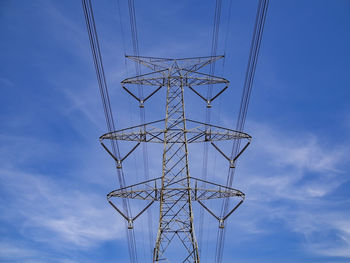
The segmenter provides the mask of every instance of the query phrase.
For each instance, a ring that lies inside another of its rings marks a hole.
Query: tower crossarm
[[[111,132],[105,134],[100,137],[100,141],[102,144],[104,140],[121,140],[128,141],[143,142],[164,143],[164,127],[161,126],[164,125],[164,118],[163,120],[159,120],[135,126],[130,127],[116,131]]]
[[[195,72],[191,70],[182,69],[183,72],[184,86],[197,86],[204,85],[223,84],[229,84],[229,82],[227,79],[220,77],[204,73],[199,72]]]
[[[135,77],[127,78],[120,82],[123,84],[133,84],[142,85],[155,86],[164,85],[164,80],[168,74],[168,69],[163,69],[165,70],[161,70],[136,76]]]
[[[220,59],[224,58],[224,55],[213,56],[209,56],[189,58],[162,58],[156,57],[136,56],[132,56],[126,55],[126,58],[130,59],[143,65],[154,71],[165,69],[170,69],[176,62],[178,67],[184,68],[189,70],[196,71]]]
[[[108,201],[116,211],[122,215],[129,223],[129,227],[133,228],[133,222],[138,217],[156,201],[160,201],[160,193],[166,186],[166,194],[168,198],[172,198],[186,195],[187,191],[191,191],[191,200],[195,201],[219,221],[219,227],[224,228],[224,222],[242,203],[245,197],[244,193],[236,189],[215,183],[193,177],[183,178],[179,180],[171,181],[162,188],[161,183],[161,177],[153,179],[139,183],[112,191],[107,196]],[[136,199],[149,201],[148,205],[143,208],[135,217],[127,217],[116,205],[112,200],[113,198],[132,199]],[[218,199],[220,198],[235,198],[236,200],[234,207],[231,211],[222,217],[218,216],[203,203],[207,200]],[[188,179],[190,180],[190,186],[185,186]]]
[[[229,187],[197,178],[191,177],[191,181],[193,185],[194,186],[190,189],[193,193],[193,198],[195,201],[202,200],[216,199],[219,198],[236,197],[241,198],[239,199],[244,200],[245,196],[245,194],[239,190]]]
[[[106,196],[108,200],[114,197],[123,198],[136,199],[147,200],[151,200],[158,201],[159,197],[159,191],[158,186],[162,185],[161,184],[161,177],[160,177],[150,180],[149,180],[129,186],[115,190],[111,192]]]
[[[241,139],[250,142],[251,136],[246,133],[214,125],[192,120],[187,120],[187,126],[185,130],[180,128],[175,129],[173,128],[164,129],[164,120],[160,120],[151,122],[135,126],[104,134],[100,138],[101,143],[105,140],[119,140],[141,142],[164,143],[164,134],[167,133],[167,142],[174,143],[183,143],[183,141],[178,139],[178,133],[187,133],[187,143],[203,142]]]
[[[214,199],[232,197],[239,197],[243,199],[245,197],[244,193],[236,189],[214,183],[197,178],[193,177],[190,177],[191,183],[191,190],[192,194],[191,197],[193,201]],[[115,190],[111,192],[107,195],[107,198],[110,199],[115,197],[120,198],[138,199],[145,200],[150,200],[159,201],[159,194],[161,183],[161,177],[153,179],[126,187]],[[170,194],[175,196],[187,190],[187,188],[183,187],[177,187],[181,182],[186,180],[185,178],[180,180],[175,181],[168,184],[166,186]]]
[[[172,76],[171,80],[173,85],[180,81],[183,81],[183,87],[190,86],[210,85],[219,84],[229,84],[229,81],[227,79],[207,74],[185,70],[180,70],[179,75]],[[167,82],[166,76],[167,70],[163,70],[161,71],[155,72],[141,75],[134,77],[126,79],[121,82],[123,85],[128,84],[142,85],[153,86],[164,86],[166,80]]]

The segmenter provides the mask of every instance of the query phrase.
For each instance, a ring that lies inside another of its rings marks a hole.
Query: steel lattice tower
[[[188,143],[205,142],[209,143],[229,161],[230,168],[234,168],[235,161],[248,146],[251,138],[248,134],[217,126],[187,119],[185,113],[184,88],[188,88],[205,101],[207,107],[211,107],[211,102],[228,88],[229,81],[223,78],[198,72],[201,68],[223,57],[221,56],[178,59],[127,56],[131,59],[149,68],[152,72],[123,80],[122,84],[124,89],[139,102],[140,107],[144,107],[144,103],[162,88],[166,88],[166,110],[164,119],[104,134],[100,138],[101,144],[117,162],[117,168],[121,169],[123,161],[142,143],[163,143],[162,176],[157,178],[112,191],[107,196],[109,202],[128,222],[129,228],[133,228],[133,222],[148,208],[157,200],[160,204],[159,226],[153,256],[153,262],[169,262],[174,256],[167,253],[175,239],[183,246],[183,253],[176,255],[176,262],[200,262],[194,228],[194,218],[192,206],[194,201],[198,203],[219,221],[219,227],[224,227],[224,222],[238,207],[244,201],[244,194],[239,190],[198,179],[190,176],[188,156]],[[125,212],[120,210],[111,199],[116,197],[149,200],[148,204],[134,217],[127,216]],[[221,218],[215,214],[204,204],[203,200],[236,197],[238,201],[229,213]],[[134,141],[135,145],[123,158],[119,159],[104,144],[103,140],[117,140]],[[213,142],[222,140],[243,140],[247,142],[232,160]],[[224,88],[211,98],[206,98],[195,88],[204,85],[216,85],[214,84],[224,85]],[[137,97],[131,88],[138,85],[153,86],[157,87],[144,98]]]

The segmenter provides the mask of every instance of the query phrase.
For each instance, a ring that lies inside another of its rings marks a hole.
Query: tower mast
[[[164,145],[162,167],[162,180],[160,192],[160,214],[158,231],[153,261],[158,262],[163,259],[166,249],[175,236],[178,238],[184,246],[186,253],[182,262],[199,262],[198,247],[194,232],[192,204],[191,198],[189,169],[188,160],[188,146],[186,132],[186,125],[184,95],[183,83],[185,78],[183,70],[175,62],[172,67],[168,70],[169,74],[166,80],[167,91],[166,96],[166,107]],[[183,190],[183,194],[173,196],[173,187]],[[172,136],[174,133],[176,137],[176,142],[168,142],[168,136]],[[170,183],[179,181],[173,185]],[[168,188],[169,184],[171,184],[170,190]]]

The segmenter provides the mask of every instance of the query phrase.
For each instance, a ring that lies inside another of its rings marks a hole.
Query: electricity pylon
[[[228,88],[229,81],[223,78],[200,73],[200,69],[219,59],[223,56],[176,59],[133,56],[126,57],[149,68],[153,72],[122,80],[123,89],[139,102],[140,108],[144,107],[144,103],[161,89],[166,88],[166,104],[165,119],[160,120],[108,133],[101,136],[100,141],[102,145],[117,163],[117,168],[121,169],[123,161],[142,143],[162,143],[164,147],[162,159],[162,177],[153,179],[113,191],[107,195],[108,202],[128,221],[128,228],[133,228],[133,222],[157,200],[160,204],[159,226],[153,254],[153,262],[169,262],[173,257],[176,262],[200,262],[197,243],[194,228],[193,202],[197,202],[214,217],[219,221],[219,227],[223,228],[225,220],[241,205],[245,196],[241,191],[197,178],[190,176],[188,157],[188,143],[209,142],[229,163],[229,167],[233,169],[236,160],[250,143],[251,138],[248,134],[214,125],[192,120],[186,118],[185,109],[184,89],[188,88],[205,101],[207,107],[211,107],[211,103]],[[114,197],[146,200],[150,202],[134,217],[129,216],[119,208],[111,201]],[[223,217],[218,216],[204,204],[204,200],[229,197],[235,197],[237,201],[231,211]],[[117,140],[132,141],[136,143],[125,156],[119,159],[112,153],[104,143],[104,140]],[[214,142],[223,140],[244,140],[245,144],[236,156],[232,159],[225,154]],[[198,89],[199,86],[216,84],[225,86],[217,94],[209,98],[205,98]],[[132,88],[140,85],[157,87],[144,98],[136,95]],[[183,252],[177,251],[175,256],[171,254],[169,247],[176,241],[182,244]]]

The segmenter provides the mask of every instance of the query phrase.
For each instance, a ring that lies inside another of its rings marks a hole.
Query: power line
[[[139,48],[138,35],[136,15],[135,6],[134,0],[128,0],[128,5],[130,25],[131,37],[132,41],[133,53],[134,56],[139,56]],[[148,153],[148,149],[147,144],[142,144],[143,164],[144,170],[145,180],[150,180],[149,174]],[[150,251],[154,250],[153,249],[152,245],[153,239],[153,233],[152,229],[153,225],[153,221],[152,217],[151,210],[147,210],[148,222],[148,231]],[[145,123],[145,108],[142,102],[140,105],[140,119],[141,123]],[[135,67],[136,75],[141,75],[141,71],[140,64],[135,61]],[[143,100],[143,89],[141,85],[137,85],[138,87],[138,94],[140,99]]]
[[[243,131],[247,113],[249,104],[250,97],[254,79],[256,67],[258,61],[258,57],[260,49],[262,37],[264,29],[269,1],[270,0],[259,0],[254,29],[250,50],[243,91],[241,100],[239,113],[236,126],[236,130],[241,132]],[[219,228],[218,232],[215,259],[217,263],[222,262],[222,257],[223,251],[226,228]],[[231,160],[235,158],[239,153],[241,144],[239,140],[234,140],[231,156]],[[226,184],[228,187],[232,186],[235,168],[235,164],[229,171]],[[223,216],[228,212],[229,199],[225,198],[223,203],[221,215]]]
[[[211,57],[216,57],[217,52],[219,37],[222,2],[222,0],[215,0],[215,9],[214,14],[212,34],[211,49]],[[205,181],[207,179],[208,169],[208,143],[203,144],[203,156],[202,173],[202,177]],[[198,234],[198,239],[200,245],[202,243],[203,235],[204,213],[203,207],[200,207],[200,211],[198,229],[199,229]],[[205,122],[209,124],[211,117],[211,109],[210,105],[207,105],[205,116]],[[207,101],[209,101],[212,96],[213,85],[209,83],[207,91]],[[209,73],[213,77],[215,70],[215,61],[210,64]],[[199,252],[201,255],[201,248]]]
[[[113,117],[105,74],[100,48],[96,26],[92,7],[91,0],[82,0],[82,4],[91,48],[94,63],[101,97],[106,121],[108,131],[111,132],[115,130],[114,118]],[[126,229],[126,230],[130,260],[133,263],[137,263],[137,253],[136,246],[135,237],[133,229]],[[120,159],[120,154],[119,147],[117,141],[111,141],[111,145],[112,153]],[[122,169],[117,169],[117,174],[120,187],[125,187],[125,178]],[[131,216],[130,206],[129,205],[128,200],[122,199],[123,206],[124,212],[129,216]]]
[[[223,69],[223,75],[224,73],[225,68],[226,54],[227,46],[230,26],[231,22],[231,16],[232,4],[232,0],[230,0],[229,3],[228,10],[228,16],[226,28],[226,31],[224,43],[224,50]]]

